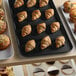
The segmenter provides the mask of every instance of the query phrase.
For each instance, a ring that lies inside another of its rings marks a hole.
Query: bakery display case
[[[72,30],[70,26],[70,23],[66,20],[67,16],[67,14],[64,14],[63,9],[63,3],[67,0],[62,1],[54,0],[44,0],[46,1],[45,5],[43,1],[34,0],[34,3],[30,3],[29,5],[29,1],[25,0],[21,0],[20,5],[18,1],[12,0],[2,0],[2,6],[0,3],[0,8],[3,9],[4,10],[4,14],[3,16],[3,12],[1,9],[1,13],[2,15],[0,16],[1,20],[3,20],[0,21],[3,27],[0,31],[1,33],[0,35],[2,34],[6,34],[0,37],[2,39],[0,39],[2,43],[0,45],[1,45],[0,48],[3,48],[1,49],[0,50],[0,66],[4,66],[19,65],[32,63],[53,61],[57,60],[66,59],[70,59],[74,58],[75,60],[76,54],[75,36],[75,34]],[[7,21],[6,22],[6,25],[2,24],[3,22],[2,21]],[[74,20],[75,22],[75,18],[73,18]],[[72,25],[74,24],[72,23],[71,23]],[[7,27],[7,31],[6,29]],[[75,32],[75,29],[74,30]],[[7,42],[4,42],[5,41]]]

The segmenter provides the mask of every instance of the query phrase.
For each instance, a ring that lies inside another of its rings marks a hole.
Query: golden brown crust
[[[23,37],[24,37],[30,34],[32,30],[31,25],[27,25],[23,27],[22,30],[22,34],[21,32],[22,36]]]
[[[60,28],[60,23],[58,22],[53,22],[50,27],[51,27],[51,32],[53,33],[59,30]]]
[[[11,43],[9,37],[7,35],[3,34],[1,34],[0,37],[0,50],[3,50],[9,47],[10,43]]]
[[[66,1],[64,4],[64,11],[68,13],[69,13],[72,6],[72,5],[71,1]]]
[[[24,1],[22,0],[15,0],[14,7],[14,8],[18,8],[22,6],[23,4],[24,6]]]
[[[65,40],[64,36],[61,36],[57,37],[55,42],[56,44],[56,48],[58,48],[64,45],[65,45]]]
[[[36,44],[35,40],[30,40],[26,43],[25,47],[25,51],[28,52],[32,51],[36,46]]]
[[[28,0],[27,3],[27,7],[32,7],[36,5],[36,0]]]
[[[47,48],[48,47],[52,44],[51,39],[49,36],[44,37],[41,41],[41,48],[42,50]]]
[[[17,15],[19,23],[20,22],[21,22],[27,18],[27,12],[25,11],[21,11],[23,12],[19,12]]]
[[[45,23],[41,23],[37,25],[37,30],[38,34],[39,34],[45,31],[46,29],[46,24]]]
[[[38,20],[36,19],[40,18],[41,14],[40,10],[34,10],[32,13],[32,20]]]
[[[45,15],[46,19],[50,19],[53,15],[54,17],[54,9],[48,9],[45,11]]]
[[[43,7],[48,5],[49,1],[50,0],[39,0],[39,7]]]
[[[2,20],[4,18],[5,14],[3,9],[1,7],[0,10],[0,20]]]
[[[6,23],[5,21],[0,20],[0,34],[1,34],[5,32],[7,28]]]

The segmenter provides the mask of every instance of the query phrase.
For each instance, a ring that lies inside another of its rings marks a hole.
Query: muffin
[[[72,6],[72,2],[70,1],[66,1],[64,4],[64,11],[67,13],[69,13]]]
[[[1,34],[0,37],[0,50],[3,50],[9,47],[10,43],[10,40],[8,36],[4,34]]]
[[[36,19],[40,18],[41,14],[40,10],[34,10],[32,13],[32,20],[38,20]]]
[[[76,9],[72,9],[70,12],[70,20],[71,22],[76,23]]]
[[[0,34],[4,33],[6,30],[7,29],[6,22],[2,20],[0,20]]]
[[[42,50],[47,48],[48,47],[52,45],[51,38],[48,36],[44,37],[41,41],[41,48]]]
[[[1,7],[0,10],[0,20],[2,20],[4,18],[5,14],[3,9]]]
[[[19,12],[17,15],[18,19],[18,22],[20,22],[24,21],[27,17],[27,12],[25,11],[21,11],[23,12]]]
[[[31,7],[35,6],[37,1],[35,0],[28,0],[27,3],[27,7]]]
[[[48,9],[45,11],[45,15],[46,19],[50,19],[53,15],[54,17],[54,9]]]
[[[57,37],[55,41],[56,45],[56,48],[60,48],[61,46],[65,45],[65,40],[64,36],[61,36]]]
[[[50,29],[52,33],[53,33],[59,30],[60,28],[60,23],[58,22],[54,22],[50,25]]]
[[[25,45],[25,51],[27,52],[31,52],[34,48],[35,50],[36,44],[35,40],[29,40]]]
[[[39,7],[43,7],[48,5],[49,1],[50,0],[39,0]]]
[[[21,32],[22,36],[23,37],[24,37],[30,34],[32,30],[31,25],[25,25],[22,29],[22,34]]]
[[[14,4],[14,8],[18,8],[22,6],[23,4],[24,6],[24,0],[15,0]]]
[[[38,34],[39,34],[45,31],[46,29],[46,23],[41,23],[37,25],[37,30]]]

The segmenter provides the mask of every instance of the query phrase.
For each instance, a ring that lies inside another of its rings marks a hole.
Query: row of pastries
[[[17,12],[18,22],[21,22],[28,18],[28,14],[27,11],[22,11],[18,13]],[[35,10],[32,12],[32,21],[39,19],[41,17],[41,13],[39,9]],[[54,17],[54,9],[50,8],[46,10],[45,11],[45,18],[48,19],[50,19],[53,15]]]
[[[47,48],[52,45],[52,41],[50,37],[51,36],[48,36],[44,37],[41,41],[40,49],[41,48],[43,50]],[[30,40],[26,42],[25,47],[25,51],[28,52],[29,52],[35,49],[36,47],[36,41],[34,40]],[[60,48],[61,46],[65,45],[65,40],[64,36],[60,36],[56,38],[55,43],[56,48]]]
[[[30,24],[27,25],[26,25],[22,28],[22,32],[21,33],[22,37],[24,37],[30,34],[31,34],[32,30],[32,28]],[[60,28],[60,23],[58,22],[54,22],[50,25],[50,29],[51,33],[53,33],[57,32]],[[43,22],[43,23],[38,24],[37,27],[37,33],[40,34],[45,31],[46,31],[46,27],[47,29],[46,25],[47,24]]]
[[[14,8],[18,8],[24,5],[24,0],[15,0],[14,4]],[[35,6],[37,2],[37,0],[27,0],[27,3],[26,4],[28,8]],[[49,1],[50,0],[39,0],[39,7],[43,7],[48,5]]]
[[[2,0],[0,0],[0,50],[4,50],[4,49],[8,48],[9,44],[10,46],[10,41],[9,37],[5,34],[4,34],[6,31],[7,27],[7,23],[5,19],[5,12],[3,8],[2,7]]]
[[[74,22],[74,32],[76,32],[76,2],[68,1],[67,0],[64,4],[64,11],[67,13],[69,13],[70,20],[73,24]]]

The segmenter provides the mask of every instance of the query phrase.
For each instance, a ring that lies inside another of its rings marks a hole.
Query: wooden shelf
[[[12,37],[14,46],[14,57],[10,59],[2,61],[0,61],[0,66],[6,66],[15,65],[26,64],[38,62],[52,61],[56,60],[65,59],[75,58],[76,56],[76,47],[74,42],[75,42],[71,35],[70,35],[67,27],[65,25],[65,27],[67,30],[67,32],[73,45],[73,48],[71,52],[59,55],[53,55],[45,56],[37,57],[33,58],[35,57],[29,58],[20,56],[17,45],[14,32],[12,25],[13,27],[12,22],[12,21],[9,11],[7,0],[5,0],[6,2],[7,15],[9,19],[11,32]],[[67,0],[54,0],[55,3],[57,8],[61,5],[63,4],[61,3],[65,3],[63,2]],[[62,18],[61,18],[64,24],[65,24]],[[61,17],[60,13],[59,14]],[[75,1],[76,0],[74,0],[74,1]],[[59,12],[59,11],[58,10],[58,12]]]

